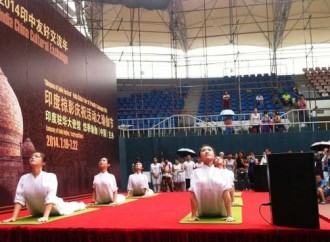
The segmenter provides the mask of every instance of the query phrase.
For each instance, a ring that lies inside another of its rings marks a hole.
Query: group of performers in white
[[[190,156],[183,164],[176,160],[174,166],[167,158],[160,164],[155,157],[150,167],[151,179],[154,190],[150,189],[147,175],[143,174],[143,165],[139,159],[136,160],[133,166],[134,173],[129,176],[127,188],[127,195],[119,194],[115,176],[109,173],[110,161],[106,158],[101,158],[98,164],[100,172],[94,176],[93,187],[92,203],[97,204],[109,204],[114,206],[125,202],[126,198],[134,196],[143,196],[147,197],[151,196],[156,192],[173,190],[172,181],[183,191],[185,191],[185,186],[190,193],[191,215],[190,221],[197,221],[201,217],[225,217],[226,221],[234,221],[231,211],[231,206],[234,201],[234,176],[231,171],[225,169],[225,161],[220,157],[216,157],[214,149],[208,145],[203,145],[199,151],[199,163],[195,163]],[[55,174],[44,172],[43,169],[46,163],[44,154],[40,152],[35,152],[30,159],[31,173],[26,174],[21,177],[18,184],[14,201],[15,205],[11,218],[1,221],[6,223],[16,221],[20,211],[25,204],[32,216],[39,217],[38,222],[48,222],[49,216],[58,215],[67,215],[79,210],[86,209],[86,204],[82,202],[65,202],[63,199],[56,196],[58,182]]]

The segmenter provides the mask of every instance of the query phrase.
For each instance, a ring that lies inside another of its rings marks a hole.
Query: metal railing
[[[227,128],[224,122],[224,117],[219,115],[196,116],[180,114],[167,117],[163,117],[147,118],[123,119],[118,119],[119,125],[120,137],[128,138],[133,137],[154,137],[177,136],[202,135],[219,135],[231,133],[232,134],[250,133],[252,132],[250,120],[250,113],[246,113],[244,114],[238,114],[233,116],[232,128],[232,132],[227,132]],[[281,113],[281,123],[261,124],[260,125],[259,133],[264,133],[266,132],[263,126],[271,126],[266,133],[281,132],[299,132],[321,130],[328,130],[330,126],[330,121],[318,121],[317,118],[316,110],[312,109],[301,110],[297,109],[293,109],[285,113]],[[261,113],[261,119],[263,116]]]

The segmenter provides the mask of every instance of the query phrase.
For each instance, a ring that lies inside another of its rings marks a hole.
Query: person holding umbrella
[[[230,109],[225,109],[221,111],[220,116],[224,117],[224,123],[225,129],[223,130],[224,134],[233,134],[234,132],[233,116],[235,115],[234,111]]]
[[[196,168],[195,165],[195,163],[192,158],[194,156],[196,156],[196,154],[193,150],[186,148],[182,148],[177,151],[177,155],[182,156],[180,157],[185,157],[185,162],[184,160],[183,165],[185,173],[184,172],[186,186],[185,186],[187,191],[188,190],[190,186],[190,179],[192,171]]]
[[[184,172],[185,172],[184,176],[185,176],[186,189],[187,191],[190,187],[190,183],[191,175],[192,172],[195,168],[195,162],[193,160],[191,155],[190,154],[185,157],[185,161],[183,162]]]

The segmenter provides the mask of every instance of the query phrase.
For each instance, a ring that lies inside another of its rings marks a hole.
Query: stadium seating
[[[330,93],[330,67],[317,67],[313,68],[303,68],[303,71],[306,77],[309,81],[312,86],[314,87],[318,94],[322,97],[328,98]]]
[[[279,90],[280,93],[286,91],[292,96],[294,95],[292,90],[295,85],[294,81],[290,75],[277,76],[277,82],[276,80],[276,75],[262,74],[253,75],[245,75],[237,77],[233,76],[227,76],[214,80],[210,80],[203,90],[197,115],[212,115],[219,114],[223,108],[222,98],[224,91],[228,91],[231,98],[231,109],[236,113],[250,113],[256,106],[260,111],[277,109],[281,111],[283,110],[283,105],[277,105],[273,108],[272,101],[272,96],[275,90]],[[264,98],[264,105],[255,106],[255,97],[260,91]],[[276,85],[280,85],[279,89]],[[237,89],[239,85],[241,89]]]
[[[185,86],[182,86],[180,96],[177,90],[173,89],[152,90],[152,91],[140,93],[134,93],[128,96],[118,98],[117,102],[119,125],[125,125],[125,127],[129,127],[134,124],[128,123],[128,119],[136,119],[138,127],[148,128],[153,126],[159,122],[161,118],[167,117],[180,112],[184,107],[184,96],[187,95],[189,88]]]

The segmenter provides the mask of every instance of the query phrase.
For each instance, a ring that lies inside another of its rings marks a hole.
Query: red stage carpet
[[[259,205],[269,201],[268,193],[260,193],[249,191],[242,194],[244,203],[243,208],[243,223],[238,225],[216,224],[179,224],[180,220],[190,212],[189,200],[189,193],[165,193],[145,199],[141,199],[114,207],[106,206],[96,211],[71,217],[48,223],[37,225],[14,225],[0,224],[0,242],[102,242],[106,241],[121,242],[127,241],[160,242],[189,242],[200,241],[207,242],[211,241],[238,242],[250,241],[248,242],[285,241],[289,242],[296,241],[303,242],[330,241],[330,223],[320,217],[320,229],[298,229],[274,226],[266,222],[259,213]],[[261,207],[261,213],[267,221],[271,222],[270,207]],[[11,214],[1,214],[0,219],[8,218]],[[21,215],[27,215],[26,210]],[[330,210],[330,204],[323,206],[329,206]]]

